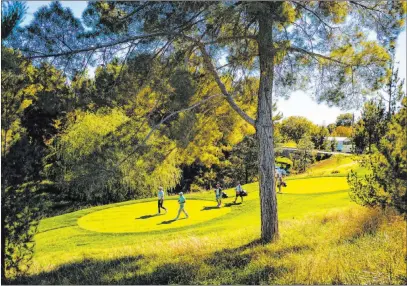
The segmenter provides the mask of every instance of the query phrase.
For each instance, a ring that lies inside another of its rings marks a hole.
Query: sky
[[[304,116],[316,124],[323,125],[327,125],[335,122],[337,116],[342,113],[348,112],[355,113],[356,119],[360,112],[357,110],[342,110],[336,107],[329,107],[325,104],[317,104],[310,95],[300,91],[293,92],[288,100],[283,99],[279,99],[277,105],[279,111],[282,112],[284,117],[295,116]],[[406,31],[403,31],[398,38],[396,49],[396,59],[399,63],[399,78],[406,78]],[[61,1],[61,4],[65,7],[69,7],[77,18],[81,18],[82,13],[87,5],[87,1]],[[39,7],[49,4],[51,1],[27,1],[28,9],[27,14],[22,25],[25,25],[29,23],[33,17],[33,14],[37,11]]]

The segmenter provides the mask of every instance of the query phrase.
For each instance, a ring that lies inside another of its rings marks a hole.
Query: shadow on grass
[[[161,215],[162,214],[154,214],[150,215],[147,215],[141,216],[135,219],[147,219]]]
[[[176,221],[178,221],[175,219],[170,219],[172,220],[163,221],[160,223],[156,225],[169,224],[170,224]],[[180,220],[187,219],[185,217],[183,218],[182,218],[177,219]]]
[[[160,223],[156,225],[169,224],[170,224],[176,221],[177,220],[173,219],[171,220],[163,221]]]
[[[11,281],[7,281],[9,285],[22,284],[34,285],[37,284],[49,284],[66,285],[70,284],[77,285],[113,284],[115,284],[123,282],[115,279],[127,273],[136,273],[140,268],[140,263],[144,256],[139,255],[134,257],[130,256],[112,260],[101,260],[85,259],[79,262],[65,264],[49,272],[44,272],[34,275],[22,277],[16,280]]]
[[[200,268],[200,264],[197,262],[186,262],[181,261],[173,263],[165,263],[156,268],[153,272],[129,278],[124,281],[120,281],[121,284],[130,284],[153,285],[170,285],[179,284],[183,285],[194,284],[202,284],[197,282],[199,275],[197,270]]]
[[[26,284],[31,285],[43,284],[60,285],[106,285],[110,284],[129,285],[140,285],[189,284],[197,278],[197,268],[201,265],[193,263],[186,263],[182,261],[175,263],[165,263],[160,265],[151,272],[148,273],[138,274],[142,265],[147,262],[141,255],[134,257],[127,257],[111,260],[94,260],[86,259],[80,262],[66,264],[56,269],[49,272],[43,272],[35,275],[23,277],[16,280],[2,281],[2,284],[9,285],[22,285]]]
[[[238,280],[238,284],[249,285],[271,284],[275,284],[274,280],[276,280],[285,274],[289,272],[289,271],[290,270],[285,267],[281,266],[276,266],[264,265],[266,266],[259,267],[253,271],[250,272],[245,275],[242,275]]]
[[[44,272],[12,281],[8,284],[60,284],[64,285],[71,284],[77,285],[116,284],[139,284],[146,285],[181,284],[185,285],[192,284],[271,284],[290,270],[283,266],[276,266],[264,263],[259,264],[259,255],[281,257],[293,251],[301,251],[305,249],[298,246],[291,247],[277,251],[272,251],[258,239],[247,244],[234,248],[217,251],[207,255],[202,259],[197,259],[194,253],[185,252],[177,255],[176,259],[168,258],[158,266],[157,255],[149,257],[142,256],[126,257],[110,260],[93,260],[87,259],[77,262],[63,265],[49,272]],[[254,264],[250,263],[254,260]]]
[[[200,210],[202,211],[206,211],[210,210],[221,209],[219,207],[215,206],[205,206]]]
[[[204,260],[206,265],[213,265],[222,273],[220,277],[214,279],[221,284],[269,284],[284,274],[288,272],[288,269],[282,266],[275,267],[269,265],[265,265],[253,267],[250,263],[258,258],[259,249],[266,252],[265,244],[259,239],[257,239],[235,248],[221,250],[214,252],[211,256]],[[273,255],[272,250],[270,253],[266,253],[266,256]]]
[[[201,211],[205,211],[212,210],[221,209],[223,207],[229,207],[241,205],[243,203],[225,203],[224,205],[219,208],[220,207],[214,206],[204,206],[201,210]]]
[[[240,203],[228,203],[224,204],[224,207],[229,207],[241,205],[243,202],[238,202]]]
[[[227,248],[205,254],[188,249],[171,254],[164,249],[149,256],[141,256],[126,257],[110,260],[91,260],[87,259],[77,262],[63,265],[51,271],[29,276],[6,282],[3,284],[25,284],[34,285],[39,284],[76,285],[85,284],[89,285],[102,284],[139,284],[146,285],[181,284],[185,285],[192,284],[277,284],[285,278],[289,272],[294,271],[289,256],[295,254],[300,254],[314,251],[312,245],[294,244],[296,245],[264,244],[258,239],[234,248]],[[380,222],[379,215],[374,212],[370,212],[363,216],[352,218],[355,220],[349,233],[338,242],[343,242],[350,238],[357,238],[364,233],[375,233]],[[400,284],[405,284],[406,276],[398,276]],[[325,220],[337,220],[337,216],[328,216]],[[342,280],[331,280],[335,283],[343,284]]]

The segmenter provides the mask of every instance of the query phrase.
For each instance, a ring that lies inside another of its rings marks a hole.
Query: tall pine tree
[[[390,58],[386,48],[401,30],[406,10],[405,2],[389,1],[311,2],[307,1],[259,2],[90,2],[84,14],[84,23],[88,26],[88,30],[83,29],[78,21],[58,4],[37,13],[33,22],[17,36],[12,44],[19,47],[33,60],[48,59],[61,68],[81,69],[88,62],[106,63],[117,55],[125,62],[128,50],[162,57],[175,52],[188,67],[199,70],[202,76],[213,80],[217,85],[217,91],[242,118],[255,127],[259,153],[258,165],[260,181],[261,215],[261,238],[267,242],[278,238],[277,201],[274,186],[274,158],[272,112],[274,97],[285,96],[297,88],[310,89],[318,100],[345,107],[362,102],[367,91],[379,89],[388,79],[388,65]],[[242,87],[249,84],[247,78],[255,73],[259,78],[259,85],[253,96],[257,108],[254,115],[239,106],[237,100],[241,94]],[[368,40],[369,30],[376,32],[378,42]]]

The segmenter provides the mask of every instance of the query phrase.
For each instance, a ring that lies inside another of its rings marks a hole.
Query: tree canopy
[[[346,114],[341,114],[337,117],[336,122],[336,126],[345,126],[349,127],[352,126],[353,120],[353,114],[351,113],[344,113]]]
[[[289,140],[292,140],[297,143],[307,134],[310,135],[317,127],[310,121],[307,118],[299,116],[292,116],[285,119],[281,122],[280,132]]]
[[[71,121],[66,133],[52,141],[63,150],[66,166],[78,163],[78,167],[68,179],[89,176],[81,171],[82,164],[104,162],[99,166],[121,176],[110,185],[117,190],[117,182],[149,180],[134,171],[138,165],[151,174],[165,164],[176,167],[179,163],[200,159],[205,165],[216,161],[216,156],[228,143],[240,141],[245,133],[255,133],[258,146],[258,165],[261,197],[262,239],[267,242],[278,238],[278,224],[277,205],[274,185],[274,152],[273,101],[274,97],[288,97],[293,90],[300,89],[307,90],[320,102],[346,107],[361,105],[368,95],[388,82],[391,58],[390,47],[403,27],[406,10],[406,2],[388,1],[311,2],[307,1],[262,2],[90,2],[83,14],[83,22],[73,16],[72,12],[56,2],[39,10],[30,24],[14,32],[3,43],[20,51],[37,66],[44,65],[44,61],[62,71],[72,83],[70,87],[75,91],[75,108],[83,110],[69,112],[69,117],[79,115],[79,121]],[[87,131],[92,131],[86,150],[99,149],[75,159],[75,152],[81,152],[69,138],[70,131],[84,137]],[[87,65],[98,66],[94,82],[85,76]],[[115,130],[105,126],[103,121],[111,115],[118,124]],[[160,179],[175,182],[176,172],[169,172]],[[157,157],[149,158],[149,151],[159,153]],[[86,124],[89,118],[95,119],[95,124]],[[371,33],[375,34],[376,40],[370,40]],[[150,185],[137,186],[145,189]]]
[[[370,172],[362,178],[357,173],[353,172],[348,176],[348,181],[351,187],[351,197],[357,202],[363,205],[374,207],[387,208],[393,208],[402,214],[406,214],[407,210],[406,206],[407,196],[407,187],[405,183],[407,179],[407,142],[406,138],[407,120],[407,98],[403,97],[402,106],[399,112],[392,117],[391,121],[387,123],[386,132],[379,140],[372,154],[364,157],[362,163]]]

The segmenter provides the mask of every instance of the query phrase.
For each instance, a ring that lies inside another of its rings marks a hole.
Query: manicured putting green
[[[328,193],[342,191],[350,189],[346,177],[316,177],[318,178],[296,179],[290,179],[286,180],[287,187],[282,187],[282,195],[287,194],[308,194],[306,195]],[[248,196],[243,199],[246,201],[259,199],[259,192],[257,183],[253,183],[244,186],[244,189],[248,191]],[[227,192],[230,197],[234,200],[234,190],[228,190]],[[238,202],[240,202],[240,198],[238,198]]]
[[[185,208],[189,215],[189,219],[185,219],[184,213],[181,213],[179,220],[173,221],[178,212],[179,205],[177,201],[173,200],[166,200],[163,205],[168,209],[168,213],[162,210],[161,215],[157,215],[157,201],[142,203],[138,203],[124,206],[109,208],[104,210],[93,212],[78,219],[78,224],[81,228],[96,232],[111,233],[130,233],[156,231],[182,227],[215,219],[231,211],[231,207],[216,208],[216,202],[200,200],[188,200],[188,196]]]
[[[286,180],[287,187],[283,187],[282,190],[283,193],[299,194],[326,193],[345,190],[349,189],[349,185],[348,185],[346,177],[320,177],[318,178],[303,179],[291,180]]]

